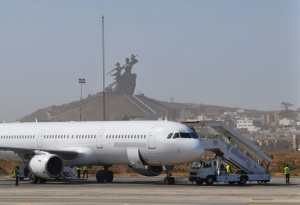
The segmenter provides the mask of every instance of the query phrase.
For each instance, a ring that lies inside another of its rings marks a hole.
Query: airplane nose
[[[195,149],[196,149],[199,154],[201,155],[204,151],[203,143],[201,143],[201,140],[198,140],[197,144]]]
[[[193,157],[197,159],[200,158],[201,154],[202,155],[204,151],[203,143],[202,145],[201,140],[197,139],[199,140],[195,141],[194,145],[192,149],[193,155]]]

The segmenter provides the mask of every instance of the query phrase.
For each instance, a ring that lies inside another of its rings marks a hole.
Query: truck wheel
[[[241,185],[245,185],[246,184],[248,179],[247,176],[241,176],[240,179],[239,184]]]
[[[236,183],[233,181],[228,182],[230,185],[234,185]]]
[[[197,179],[196,182],[197,185],[202,185],[203,184],[203,180],[201,179]]]
[[[205,183],[206,181],[206,185],[213,185],[214,181],[214,177],[210,176],[207,177]]]

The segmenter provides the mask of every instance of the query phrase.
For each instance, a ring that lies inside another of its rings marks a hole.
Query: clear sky
[[[203,103],[261,109],[279,109],[281,101],[288,101],[300,107],[300,64],[299,60],[300,36],[300,1],[270,0],[150,0],[50,0],[0,0],[0,120],[13,120],[38,109],[49,105],[65,103],[79,98],[79,87],[76,80],[80,77],[85,77],[89,81],[84,94],[93,94],[100,90],[101,41],[99,17],[105,14],[106,32],[106,54],[107,68],[111,68],[117,61],[124,62],[124,58],[132,53],[138,54],[140,62],[135,66],[135,71],[138,75],[137,92],[159,99],[166,100],[173,98],[177,101],[186,102]]]

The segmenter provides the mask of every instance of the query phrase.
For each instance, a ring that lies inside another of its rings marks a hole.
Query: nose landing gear
[[[172,170],[172,168],[166,168],[166,173],[167,175],[164,179],[164,184],[170,185],[174,185],[175,183],[175,177],[173,177],[171,172]]]
[[[108,170],[109,167],[104,167],[104,170],[98,170],[96,174],[96,178],[98,183],[112,183],[113,181],[114,176],[112,171]]]

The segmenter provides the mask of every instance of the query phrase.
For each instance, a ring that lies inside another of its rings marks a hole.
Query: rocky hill
[[[222,113],[225,111],[236,111],[238,108],[233,108],[217,106],[188,103],[167,102],[153,99],[143,95],[130,95],[107,93],[106,96],[106,105],[107,120],[118,120],[141,119],[151,120],[152,119],[166,118],[170,120],[179,120],[188,117],[195,117],[202,113],[206,113],[206,115],[217,115]],[[99,93],[95,95],[91,95],[81,101],[76,101],[61,105],[56,105],[35,111],[35,112],[20,119],[23,122],[29,122],[37,120],[40,121],[79,121],[80,105],[82,105],[82,120],[86,121],[103,120],[102,100],[103,94]]]

